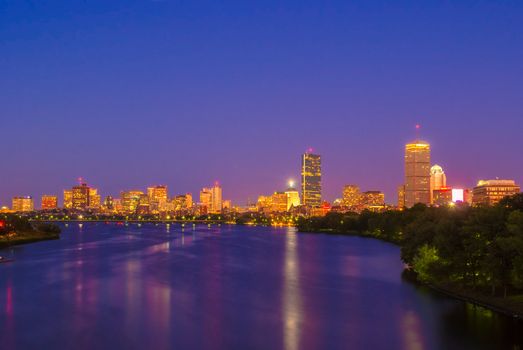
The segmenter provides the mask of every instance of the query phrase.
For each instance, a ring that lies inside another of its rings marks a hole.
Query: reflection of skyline
[[[413,310],[407,310],[402,312],[401,321],[401,332],[403,339],[404,349],[409,350],[422,350],[426,348],[424,344],[421,324],[420,320],[418,316]]]
[[[289,228],[286,234],[284,267],[283,302],[283,318],[284,348],[287,350],[296,350],[300,348],[299,343],[302,318],[302,302],[300,292],[299,265],[297,247],[297,234],[295,229]]]

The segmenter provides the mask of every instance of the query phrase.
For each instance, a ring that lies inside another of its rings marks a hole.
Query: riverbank
[[[431,289],[447,296],[506,315],[512,317],[523,320],[523,294],[514,295],[510,295],[504,298],[492,296],[487,294],[472,290],[460,288],[457,286],[449,284],[442,284],[426,283],[418,279],[415,272],[405,269],[406,280]],[[389,239],[381,238],[371,234],[367,234],[355,231],[346,232],[330,229],[323,229],[316,231],[298,231],[301,233],[334,235],[353,236],[378,240],[394,244],[399,246],[399,242]]]
[[[30,232],[26,232],[18,233],[14,236],[9,237],[5,236],[0,236],[0,249],[6,248],[12,246],[26,244],[31,243],[48,240],[52,240],[59,239],[60,235],[57,233],[51,233],[36,231],[32,231]]]
[[[523,320],[523,294],[514,295],[510,295],[504,298],[502,297],[493,297],[476,291],[464,290],[455,286],[445,285],[438,285],[425,283],[421,283],[441,293],[454,298],[500,313],[504,314],[508,316]]]

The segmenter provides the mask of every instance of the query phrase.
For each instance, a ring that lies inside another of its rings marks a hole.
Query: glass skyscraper
[[[302,194],[302,204],[306,206],[315,207],[320,207],[322,203],[321,190],[321,156],[307,152],[302,155],[301,170]]]
[[[424,141],[418,140],[407,144],[405,147],[405,206],[408,208],[418,203],[429,205],[431,201],[430,184],[430,145]]]

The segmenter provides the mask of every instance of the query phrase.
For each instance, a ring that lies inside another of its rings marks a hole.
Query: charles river
[[[298,233],[294,228],[188,225],[142,224],[75,224],[64,225],[61,240],[42,242],[0,250],[0,255],[15,258],[13,262],[0,264],[0,349],[353,349],[518,349],[523,337],[522,322],[450,298],[403,280],[399,248],[391,244],[365,238]]]

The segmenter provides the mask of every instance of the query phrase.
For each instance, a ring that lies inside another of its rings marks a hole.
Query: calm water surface
[[[36,243],[0,251],[0,255],[15,257],[14,263],[0,264],[0,349],[321,349],[517,349],[523,335],[521,322],[440,295],[402,280],[401,273],[403,267],[397,246],[374,240],[352,237],[299,234],[294,229],[226,226],[209,228],[205,226],[187,227],[146,224],[125,226],[113,224],[72,224],[64,228],[61,240]]]

